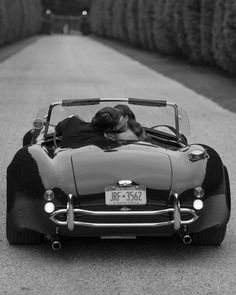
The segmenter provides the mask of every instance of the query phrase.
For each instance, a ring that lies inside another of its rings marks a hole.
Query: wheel
[[[202,232],[192,234],[192,243],[195,245],[212,245],[219,246],[222,242],[224,239],[226,231],[227,226],[225,225],[224,225],[220,227],[216,227],[201,231]]]
[[[16,244],[14,245],[21,244],[26,244],[24,245],[31,244],[38,244],[42,242],[43,240],[43,235],[37,232],[31,231],[32,230],[27,230],[17,231],[7,220],[6,232],[7,240],[8,240],[10,244]]]

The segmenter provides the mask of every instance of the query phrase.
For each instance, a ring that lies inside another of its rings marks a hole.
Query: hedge
[[[106,37],[112,37],[112,27],[111,25],[113,17],[113,9],[114,1],[116,0],[105,0],[104,3],[103,18],[104,32]]]
[[[231,59],[231,66],[230,71],[233,73],[235,71],[236,65],[236,1],[234,0],[226,0],[225,10],[224,29],[225,46],[226,46],[228,53]]]
[[[226,0],[217,0],[215,8],[214,20],[213,29],[213,48],[214,56],[218,65],[222,68],[226,70],[228,69],[231,73],[233,69],[231,66],[231,59],[228,51],[226,47],[226,44],[224,30],[224,26],[226,7]]]
[[[138,4],[139,0],[129,0],[127,4],[127,9],[125,15],[127,27],[127,37],[128,41],[135,45],[139,46],[141,43],[139,31],[138,8],[139,7]]]
[[[215,6],[216,0],[202,0],[201,5],[201,27],[200,25],[201,33],[201,54],[205,62],[214,65],[216,62],[214,58],[213,48],[212,44],[213,40],[213,29],[212,31],[214,18]]]
[[[182,56],[188,57],[190,52],[189,46],[188,46],[186,30],[184,24],[184,11],[183,9],[185,0],[175,0],[175,2],[173,12],[173,20],[174,22],[176,39],[178,48]]]
[[[105,34],[104,29],[102,24],[103,2],[102,0],[99,2],[98,2],[94,0],[92,3],[90,13],[90,20],[93,20],[90,24],[92,32],[93,32],[98,35],[104,36]]]
[[[236,0],[127,0],[93,0],[91,6],[91,12],[90,19],[92,32],[101,36],[118,39],[129,42],[135,46],[139,46],[166,54],[176,56],[182,56],[197,64],[207,63],[215,66],[216,65],[229,73],[236,74]]]
[[[201,48],[201,32],[200,28],[201,20],[201,1],[199,0],[185,0],[183,9],[184,11],[184,26],[186,34],[189,51],[188,58],[192,60],[193,62],[197,62],[198,63],[202,61]]]
[[[3,44],[11,43],[19,39],[35,34],[39,32],[41,28],[41,13],[42,15],[41,6],[41,0],[0,0],[0,45],[5,45]]]
[[[139,3],[139,10],[143,13],[139,13],[138,16],[139,39],[142,46],[147,49],[153,49],[154,47],[154,37],[153,33],[154,17],[154,1],[157,1],[155,0],[140,0]]]
[[[7,17],[5,1],[7,0],[0,0],[0,45],[3,45],[5,43],[7,36],[8,29],[7,22]]]
[[[139,0],[138,5],[138,10],[141,11],[142,11],[142,13],[138,13],[138,19],[137,17],[138,25],[138,29],[139,39],[141,44],[144,48],[148,48],[149,47],[148,43],[148,39],[147,26],[149,22],[148,15],[148,3],[151,1],[145,0]]]
[[[180,50],[178,45],[176,33],[176,29],[173,17],[175,13],[175,4],[176,0],[171,0],[167,1],[164,1],[163,13],[163,17],[166,35],[167,45],[168,43],[168,48],[166,52],[171,54],[178,55],[179,55]]]
[[[6,7],[7,19],[7,34],[6,43],[10,43],[20,38],[20,32],[22,20],[22,14],[20,2],[17,0],[13,0],[9,1],[4,2],[6,3]]]
[[[113,9],[112,13],[113,13],[112,27],[113,37],[124,41],[127,40],[128,36],[128,29],[126,23],[126,14],[127,4],[127,0],[115,0],[113,3]]]

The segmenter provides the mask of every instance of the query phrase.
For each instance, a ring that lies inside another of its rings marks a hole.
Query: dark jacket
[[[61,147],[66,148],[66,147],[75,148],[87,145],[91,145],[104,146],[109,144],[110,140],[106,139],[101,131],[90,123],[85,122],[76,116],[74,116],[67,118],[57,124],[56,129],[56,136],[62,136],[62,140],[60,144]]]

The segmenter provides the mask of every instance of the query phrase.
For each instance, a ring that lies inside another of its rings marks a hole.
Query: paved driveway
[[[130,294],[235,294],[236,290],[236,228],[235,224],[236,162],[235,152],[236,140],[236,114],[223,109],[212,101],[177,82],[143,65],[131,58],[91,38],[73,35],[73,36],[54,35],[41,37],[3,61],[0,65],[0,117],[1,135],[0,158],[0,226],[0,294]],[[5,237],[5,211],[6,167],[21,144],[22,135],[32,126],[32,121],[39,107],[64,98],[99,97],[141,97],[153,99],[166,99],[174,101],[187,110],[191,120],[192,134],[188,141],[206,143],[213,147],[219,152],[228,168],[231,180],[232,198],[232,215],[225,240],[221,247],[186,247],[172,238],[132,240],[85,240],[65,241],[62,251],[54,253],[47,244],[32,246],[10,246]]]

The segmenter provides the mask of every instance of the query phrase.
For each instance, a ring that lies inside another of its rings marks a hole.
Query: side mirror
[[[43,120],[38,118],[34,120],[33,123],[33,127],[34,129],[41,130],[43,128],[44,124]]]

